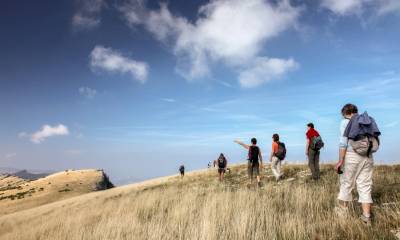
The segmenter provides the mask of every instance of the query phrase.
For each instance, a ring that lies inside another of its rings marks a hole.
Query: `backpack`
[[[218,167],[221,168],[225,168],[226,164],[226,161],[224,157],[219,157],[218,160]]]
[[[370,157],[371,154],[377,152],[379,148],[380,143],[379,138],[380,134],[381,134],[376,123],[374,119],[366,113],[361,114],[356,117],[351,119],[345,131],[344,135],[348,136],[350,145],[356,153],[362,156],[366,157]],[[353,126],[355,129],[351,130]]]
[[[281,160],[281,161],[285,159],[286,155],[286,148],[284,143],[282,142],[278,142],[278,150],[275,154],[276,157],[280,160]]]
[[[378,137],[376,137],[368,135],[359,135],[361,136],[357,136],[357,138],[353,140],[350,140],[349,142],[354,151],[358,154],[362,156],[370,156],[370,154],[377,152],[379,148],[380,143]]]
[[[260,150],[259,150],[258,146],[250,146],[248,154],[248,158],[249,162],[253,163],[257,163],[258,162],[259,154]]]
[[[313,137],[311,140],[311,146],[310,146],[312,150],[318,151],[322,148],[324,147],[324,143],[321,137],[322,136],[316,136],[318,137]]]

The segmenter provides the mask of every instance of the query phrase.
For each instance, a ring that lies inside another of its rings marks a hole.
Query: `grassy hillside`
[[[99,185],[104,179],[103,172],[100,170],[78,170],[76,171],[68,170],[50,175],[33,181],[24,179],[10,175],[6,175],[0,176],[0,215],[8,214],[64,199],[95,191],[104,187]]]
[[[217,181],[216,171],[202,171],[190,174],[183,179],[176,176],[168,177],[143,183],[130,185],[88,194],[0,217],[0,239],[163,239],[304,239],[396,239],[394,232],[400,229],[400,166],[376,166],[374,174],[374,182],[373,197],[376,202],[374,207],[375,221],[371,227],[364,225],[359,219],[360,211],[358,207],[352,208],[351,215],[346,219],[340,219],[334,215],[334,210],[338,188],[338,178],[331,166],[323,165],[321,182],[313,182],[309,178],[306,166],[284,166],[286,178],[281,184],[274,181],[269,170],[263,173],[263,188],[248,187],[245,165],[232,167],[232,173],[227,175],[225,182],[221,184]]]

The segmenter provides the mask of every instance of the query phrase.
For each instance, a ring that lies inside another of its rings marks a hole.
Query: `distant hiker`
[[[211,164],[212,166],[211,162],[212,161],[208,162],[208,168],[211,168]]]
[[[219,178],[220,181],[223,181],[224,175],[226,171],[227,165],[227,160],[224,155],[225,154],[221,153],[216,161],[217,162]]]
[[[238,140],[235,140],[235,142],[242,146],[246,149],[248,149],[248,172],[250,179],[250,183],[253,183],[253,175],[256,175],[257,181],[258,186],[261,186],[260,175],[260,170],[263,166],[263,161],[261,151],[259,147],[257,146],[257,142],[256,138],[252,138],[251,141],[252,145],[248,145]]]
[[[185,169],[184,165],[181,165],[179,168],[179,170],[181,177],[184,177],[185,171]]]
[[[358,200],[361,204],[362,210],[361,220],[368,224],[371,222],[371,206],[373,202],[371,196],[373,168],[373,153],[377,151],[379,147],[379,140],[380,132],[374,119],[365,112],[359,116],[358,109],[354,104],[346,104],[342,109],[342,113],[343,119],[340,126],[340,131],[339,160],[335,168],[340,175],[340,190],[338,195],[339,205],[336,209],[339,214],[347,213],[349,203],[352,202],[352,190],[355,185],[358,192]]]
[[[308,129],[306,133],[306,154],[308,158],[308,164],[312,174],[312,178],[317,181],[320,177],[320,169],[319,165],[320,151],[324,144],[320,135],[314,128],[314,124],[312,123],[308,123],[307,126]]]
[[[282,178],[281,167],[281,161],[285,160],[286,152],[286,148],[284,143],[279,141],[279,135],[277,134],[273,134],[272,139],[272,148],[270,156],[271,168],[274,175],[275,175],[276,181],[278,181]]]

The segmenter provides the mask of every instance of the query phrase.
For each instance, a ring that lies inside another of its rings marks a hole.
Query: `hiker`
[[[224,155],[225,154],[221,153],[218,158],[215,162],[217,162],[218,169],[219,181],[223,181],[224,175],[226,171],[227,165],[227,160]]]
[[[235,140],[235,144],[236,143],[244,147],[244,148],[249,150],[248,155],[248,173],[250,178],[250,182],[252,185],[253,181],[253,175],[256,175],[257,181],[258,186],[261,186],[260,175],[260,168],[262,169],[263,165],[263,161],[261,151],[259,147],[257,146],[257,142],[256,138],[252,138],[251,141],[252,144],[250,146],[238,140]]]
[[[377,151],[379,147],[379,140],[380,132],[374,119],[365,112],[359,116],[357,106],[350,104],[346,104],[342,109],[342,114],[343,118],[340,127],[340,132],[339,159],[335,169],[340,176],[340,190],[338,195],[339,207],[335,208],[339,215],[347,215],[349,202],[352,202],[352,190],[355,184],[359,195],[358,202],[361,203],[362,211],[361,219],[364,223],[371,224],[371,206],[373,202],[371,197],[373,166],[373,153]]]
[[[179,167],[179,171],[182,178],[184,177],[185,169],[184,165],[182,165]]]
[[[307,126],[308,129],[306,133],[306,155],[308,158],[308,164],[312,174],[312,178],[317,181],[320,177],[320,169],[319,165],[320,151],[324,144],[320,135],[314,128],[314,124],[312,123],[308,123]]]
[[[278,134],[273,134],[272,139],[272,148],[270,156],[271,168],[274,175],[277,181],[281,180],[283,175],[282,176],[281,169],[281,161],[283,161],[286,155],[286,148],[284,143],[280,142]]]

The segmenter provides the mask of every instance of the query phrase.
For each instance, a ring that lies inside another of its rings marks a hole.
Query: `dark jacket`
[[[358,115],[360,114],[355,114],[351,119],[347,126],[347,127],[344,133],[344,137],[346,137],[349,139],[353,139],[353,140],[357,138],[357,136],[364,136],[366,135],[371,136],[378,137],[382,134],[381,133],[374,119],[367,114],[367,112],[362,113],[364,114]]]

